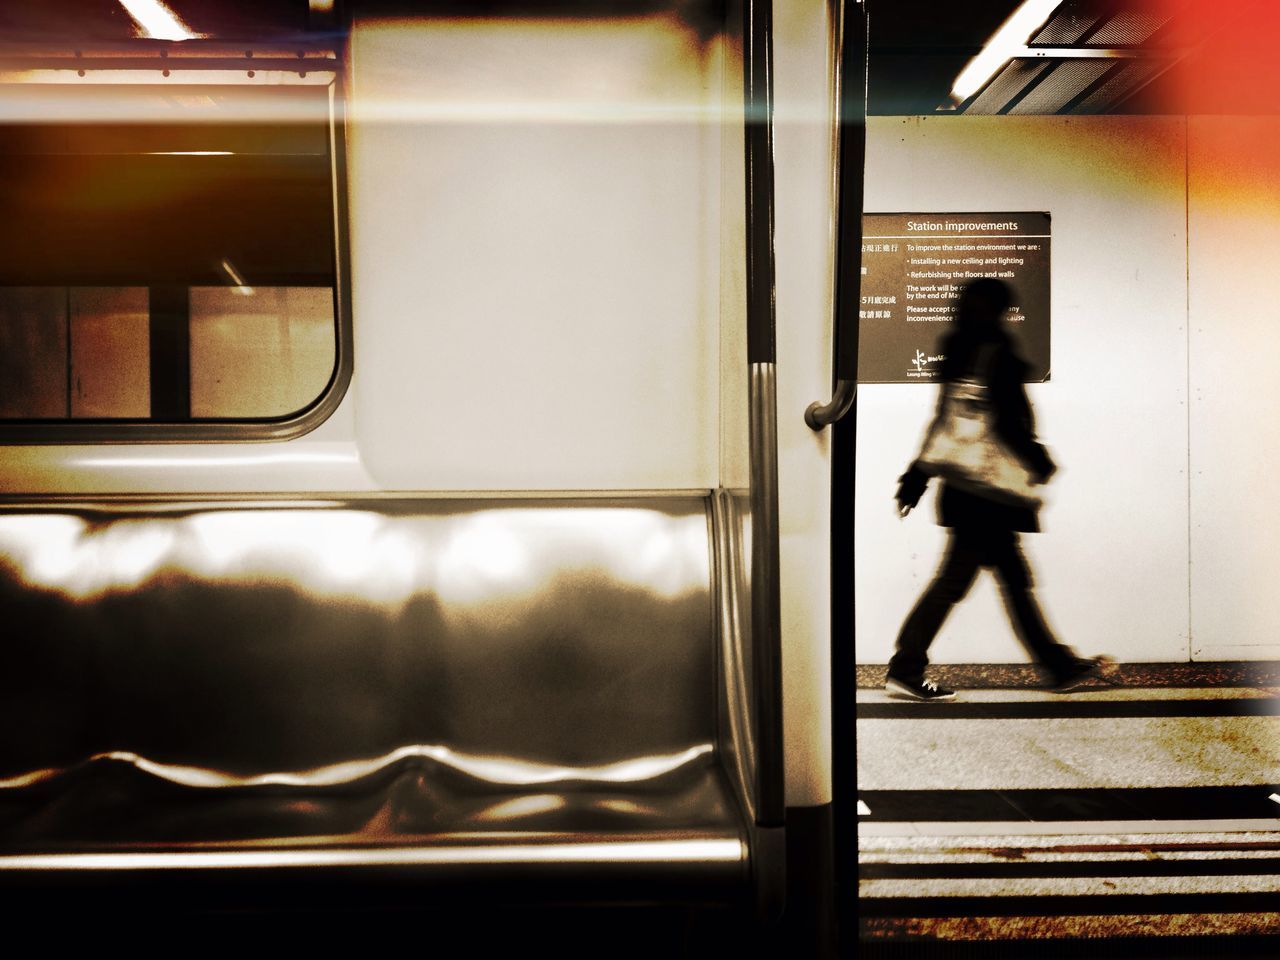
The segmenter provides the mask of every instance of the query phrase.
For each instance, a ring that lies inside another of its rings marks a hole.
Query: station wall
[[[1280,404],[1280,300],[1273,286],[1280,255],[1280,121],[1273,117],[1202,117],[1190,123],[1188,147],[1190,320],[1190,507],[1192,656],[1196,659],[1280,659],[1280,593],[1274,588],[1280,565],[1280,517],[1273,492],[1280,469],[1280,434],[1272,424]]]
[[[1253,202],[1236,180],[1242,153],[1254,157],[1259,136],[1276,143],[1276,122],[1170,117],[874,118],[868,131],[867,210],[889,212],[1048,211],[1052,217],[1051,289],[1052,369],[1050,381],[1028,386],[1041,435],[1061,465],[1042,516],[1043,534],[1023,537],[1051,627],[1084,654],[1106,652],[1128,662],[1280,656],[1273,632],[1278,607],[1264,587],[1279,558],[1280,524],[1257,515],[1265,510],[1261,479],[1280,457],[1280,445],[1257,431],[1257,414],[1275,406],[1276,386],[1265,374],[1275,364],[1277,347],[1260,337],[1266,311],[1265,255],[1280,253],[1275,201]],[[902,620],[937,568],[946,534],[934,524],[933,492],[907,520],[897,518],[892,499],[897,477],[915,455],[936,398],[936,386],[868,384],[860,388],[857,493],[857,649],[859,662],[886,662]],[[1020,662],[1027,657],[1014,638],[990,575],[984,575],[944,627],[932,652],[937,662]],[[1266,159],[1251,160],[1253,191],[1262,194],[1275,146]],[[1241,230],[1250,229],[1251,256],[1240,256]]]

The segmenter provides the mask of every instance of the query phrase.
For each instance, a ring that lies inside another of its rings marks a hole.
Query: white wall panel
[[[1280,569],[1280,517],[1274,492],[1280,472],[1280,433],[1273,422],[1280,407],[1280,302],[1274,289],[1275,263],[1280,256],[1280,124],[1274,117],[1196,117],[1189,122],[1188,191],[1191,334],[1191,484],[1192,652],[1195,659],[1280,659],[1280,596],[1275,583]]]
[[[719,168],[719,61],[678,16],[657,15],[608,21],[515,18],[357,22],[353,32],[349,157],[356,364],[377,375],[361,378],[357,416],[362,455],[380,485],[402,489],[620,489],[712,487],[717,479],[719,184],[707,180]]]
[[[866,209],[885,212],[1048,211],[1052,216],[1051,289],[1052,381],[1029,387],[1043,437],[1062,466],[1042,518],[1045,533],[1023,537],[1051,626],[1082,653],[1109,652],[1124,660],[1186,660],[1188,653],[1186,334],[1184,122],[1179,118],[873,118],[869,126]],[[934,523],[932,493],[906,521],[897,519],[892,500],[897,477],[915,455],[936,398],[936,386],[866,384],[860,389],[857,501],[857,638],[859,662],[886,662],[903,619],[937,566],[945,535]],[[932,652],[938,662],[1019,662],[1027,657],[1014,638],[990,575],[986,573],[943,630]]]
[[[830,605],[830,429],[815,434],[803,421],[803,412],[813,400],[828,400],[831,391],[833,260],[833,151],[830,58],[819,55],[832,43],[826,3],[808,0],[779,6],[775,18],[775,154],[777,193],[776,229],[777,381],[781,609],[784,653],[784,731],[788,763],[787,803],[807,806],[831,801]]]
[[[729,489],[746,490],[750,485],[747,314],[745,191],[745,142],[741,38],[723,38],[717,47],[723,60],[721,75],[722,118],[720,144],[719,198],[720,202],[719,291],[720,342],[719,347],[719,406],[720,434],[719,484]]]

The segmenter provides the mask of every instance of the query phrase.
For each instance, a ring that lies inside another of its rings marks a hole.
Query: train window
[[[325,288],[310,287],[240,288],[200,287],[190,290],[191,367],[191,412],[194,417],[244,417],[284,415],[303,407],[321,392],[333,367],[335,355],[331,292]]]
[[[0,287],[0,416],[7,419],[149,417],[147,370],[147,288],[65,288],[51,287]]]
[[[293,436],[320,422],[337,404],[349,376],[349,328],[341,308],[336,200],[337,169],[333,81],[310,70],[311,81],[280,84],[223,81],[147,83],[113,82],[0,84],[0,437],[11,442],[58,442],[70,439],[237,439]]]

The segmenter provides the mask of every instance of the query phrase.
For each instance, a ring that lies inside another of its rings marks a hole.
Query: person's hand
[[[1040,445],[1038,449],[1039,457],[1033,468],[1032,483],[1039,485],[1047,484],[1050,479],[1057,471],[1058,467],[1044,446]]]
[[[899,485],[895,497],[899,516],[904,517],[917,505],[925,490],[928,482],[928,476],[913,463],[899,479]]]

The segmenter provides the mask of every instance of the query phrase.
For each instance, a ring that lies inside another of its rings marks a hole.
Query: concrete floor
[[[1280,716],[1083,718],[953,719],[940,714],[939,719],[859,719],[857,727],[859,789],[911,790],[1238,785],[1280,781]],[[1112,690],[1062,696],[1035,691],[965,691],[962,698],[968,703],[1033,703],[1229,699],[1274,697],[1274,691],[1178,689],[1130,691]],[[883,691],[859,691],[858,703],[893,702]]]
[[[867,942],[1245,936],[1280,934],[1280,715],[1277,688],[1217,687],[1107,688],[1062,695],[1033,690],[962,690],[957,704],[903,704],[872,688],[858,692],[859,885],[860,933]]]

